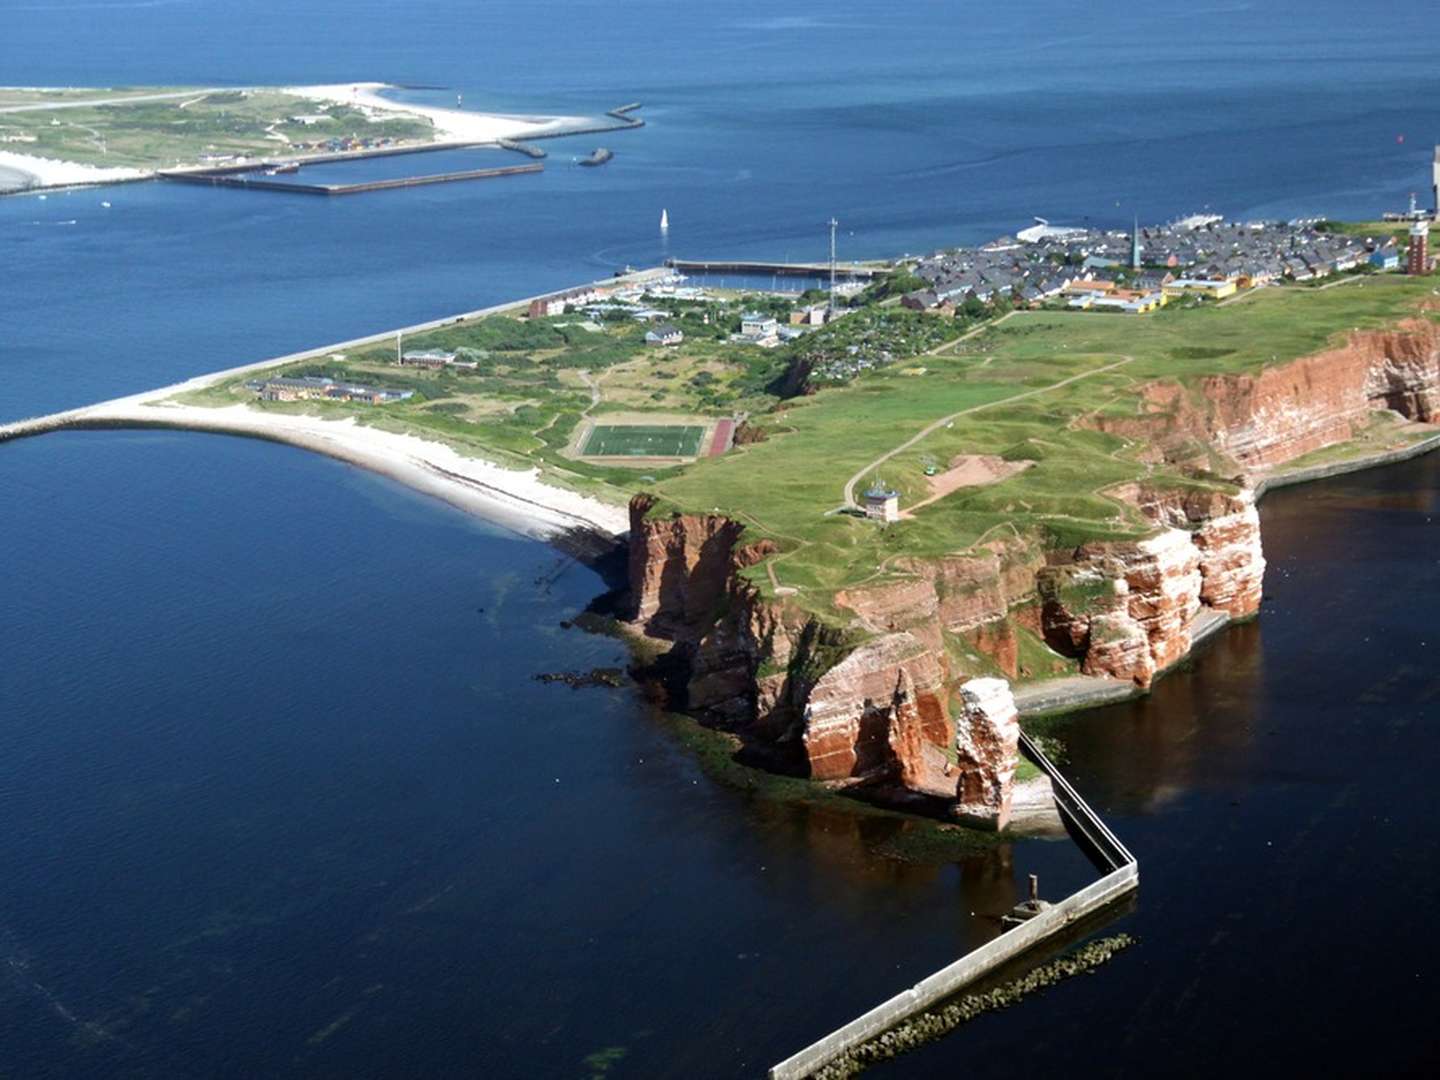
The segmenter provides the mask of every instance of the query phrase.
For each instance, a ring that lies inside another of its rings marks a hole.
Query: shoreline
[[[173,384],[81,407],[0,424],[0,443],[67,430],[172,429],[265,439],[326,455],[381,475],[518,534],[558,545],[567,550],[615,548],[629,529],[626,504],[613,504],[545,481],[538,467],[509,468],[491,459],[466,456],[439,441],[358,424],[354,420],[261,411],[242,404],[220,407],[195,406],[167,400],[181,393],[204,389],[215,383],[335,352],[393,340],[396,334],[411,334],[526,306],[534,297],[512,300],[476,310],[207,373]],[[668,272],[662,268],[651,268],[588,283],[595,285],[645,281]]]
[[[514,115],[399,102],[383,96],[382,91],[404,89],[394,84],[379,82],[262,87],[196,88],[180,93],[165,93],[163,97],[184,97],[187,93],[205,94],[234,90],[251,91],[269,88],[302,101],[357,107],[367,113],[427,118],[433,125],[433,139],[412,148],[416,151],[439,150],[495,144],[502,139],[546,138],[586,130],[592,122],[585,117],[566,115]],[[106,167],[0,149],[0,196],[33,194],[157,179],[165,171],[202,171],[214,167],[201,163]],[[303,162],[308,158],[329,154],[279,154],[282,159]],[[42,103],[24,110],[42,112],[47,107]],[[107,102],[123,108],[124,98]],[[72,108],[74,103],[59,103],[59,107]],[[254,159],[257,165],[265,158],[263,154]],[[138,100],[147,100],[148,95],[138,95]]]
[[[339,419],[255,410],[243,404],[211,407],[188,405],[167,399],[241,375],[250,374],[328,353],[391,340],[397,334],[410,334],[524,307],[535,296],[200,375],[172,385],[52,414],[0,424],[0,443],[60,430],[173,429],[264,439],[322,454],[375,473],[523,536],[598,556],[618,549],[628,532],[628,509],[545,481],[538,466],[511,469],[486,458],[466,456],[440,441],[359,424],[353,417]],[[1150,692],[1122,679],[1077,675],[1011,685],[1021,718],[1050,718],[1138,698]],[[1288,470],[1281,467],[1254,478],[1257,503],[1268,491],[1406,461],[1440,448],[1440,431],[1409,444],[1348,459]],[[1155,676],[1162,679],[1234,621],[1221,611],[1199,613],[1192,625],[1190,646],[1185,655]],[[593,285],[644,281],[668,271],[660,266],[594,281]]]
[[[240,404],[214,408],[150,401],[96,405],[47,429],[51,431],[78,430],[178,430],[263,439],[324,455],[381,475],[518,534],[547,542],[584,532],[615,545],[629,526],[626,508],[542,482],[539,469],[508,469],[485,459],[467,457],[440,442],[357,424],[353,418],[331,419],[304,415],[263,413]]]

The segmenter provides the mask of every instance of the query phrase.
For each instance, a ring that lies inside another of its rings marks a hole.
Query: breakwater
[[[1130,935],[1119,934],[1090,943],[1072,954],[1051,960],[1021,976],[983,993],[967,993],[958,1000],[906,1021],[875,1039],[841,1056],[815,1074],[815,1080],[842,1080],[860,1073],[870,1066],[913,1050],[926,1042],[942,1037],[984,1013],[1011,1007],[1066,979],[1093,973],[1120,951],[1136,943]]]
[[[157,177],[177,182],[327,196],[350,194],[467,180],[486,179],[544,171],[540,164],[460,171],[345,184],[312,184],[294,180],[277,180],[272,170],[284,169],[292,173],[294,167],[493,146],[538,160],[548,157],[548,152],[532,143],[536,140],[605,133],[643,127],[646,121],[631,114],[642,107],[641,102],[632,102],[607,111],[610,122],[556,123],[549,128],[530,133],[524,141],[505,138],[489,140],[448,140],[424,144],[327,153],[211,167],[184,167],[157,171]]]
[[[1050,777],[1056,803],[1078,843],[1105,873],[1103,877],[1011,929],[769,1069],[770,1080],[805,1080],[891,1029],[971,985],[1133,892],[1138,886],[1138,862],[1033,741],[1022,732],[1019,742],[1027,757]]]
[[[543,164],[506,166],[343,184],[317,184],[281,179],[268,175],[255,176],[240,174],[211,175],[194,173],[170,176],[166,178],[188,183],[325,196],[334,196],[469,180],[492,179],[543,171]]]
[[[829,262],[802,262],[796,263],[755,261],[667,259],[665,265],[681,272],[723,274],[745,274],[812,277],[830,272]],[[886,272],[883,268],[850,264],[836,264],[835,271],[837,278],[868,280]]]
[[[506,138],[496,139],[496,145],[502,149],[519,153],[537,160],[546,158],[549,154],[547,150],[522,141]]]

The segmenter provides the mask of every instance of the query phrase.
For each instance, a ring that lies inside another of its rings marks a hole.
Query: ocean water
[[[1058,895],[1087,872],[1067,843],[1026,843],[935,867],[883,857],[893,824],[737,791],[708,774],[677,731],[630,692],[573,691],[532,682],[537,671],[622,662],[615,643],[558,627],[606,586],[593,571],[349,468],[286,448],[197,435],[88,432],[0,446],[0,1072],[21,1076],[757,1075],[765,1066],[977,943],[1032,870]],[[1372,216],[1425,189],[1440,37],[1425,9],[1382,4],[1376,33],[1356,33],[1354,4],[1221,3],[1153,12],[1089,5],[922,5],[900,12],[855,3],[704,6],[421,2],[16,0],[0,9],[0,82],[23,85],[264,84],[372,79],[447,87],[408,94],[505,111],[591,114],[640,99],[644,130],[554,141],[544,175],[332,199],[148,184],[0,200],[0,419],[47,412],[262,358],[680,257],[820,258],[837,215],[843,258],[881,256],[982,239],[1046,218],[1120,225],[1212,208],[1234,216]],[[1070,732],[1075,778],[1142,858],[1141,945],[1097,976],[967,1030],[889,1071],[997,1074],[1047,1064],[1078,1072],[1415,1064],[1433,1050],[1425,911],[1436,871],[1418,768],[1435,750],[1422,720],[1435,710],[1425,612],[1435,604],[1433,462],[1273,495],[1264,508],[1272,570],[1261,622],[1231,633],[1144,703],[1090,715]],[[601,170],[567,165],[602,142],[617,156]]]

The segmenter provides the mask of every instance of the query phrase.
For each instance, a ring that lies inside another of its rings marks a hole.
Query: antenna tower
[[[832,216],[828,223],[830,231],[829,295],[829,307],[832,312],[837,309],[836,298],[836,230],[839,222]]]

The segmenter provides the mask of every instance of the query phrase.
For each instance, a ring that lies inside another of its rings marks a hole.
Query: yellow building
[[[1238,291],[1237,281],[1230,280],[1187,279],[1182,278],[1164,285],[1163,291],[1167,297],[1177,297],[1188,294],[1219,300],[1234,294]]]

